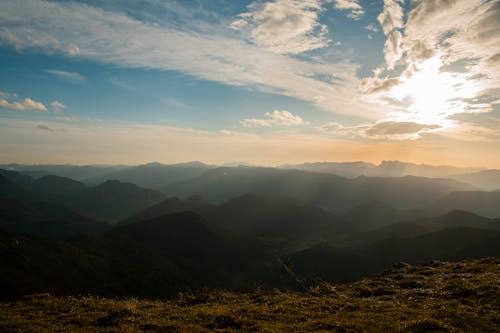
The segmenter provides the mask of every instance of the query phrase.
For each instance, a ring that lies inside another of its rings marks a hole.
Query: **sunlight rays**
[[[406,101],[409,105],[405,111],[396,112],[394,115],[400,121],[411,121],[428,124],[438,125],[444,128],[453,127],[454,123],[449,117],[458,113],[471,112],[465,100],[473,98],[478,95],[482,88],[479,80],[471,80],[468,75],[463,73],[441,71],[443,64],[440,56],[435,56],[427,61],[419,64],[416,70],[403,77],[400,84],[394,87],[390,92],[390,96],[402,103]]]

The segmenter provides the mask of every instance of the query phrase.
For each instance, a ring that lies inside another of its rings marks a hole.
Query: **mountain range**
[[[54,175],[71,178],[82,182],[88,185],[96,185],[106,180],[113,179],[133,183],[140,186],[157,189],[201,175],[206,171],[218,167],[258,167],[245,163],[227,163],[221,166],[211,165],[200,162],[191,162],[167,165],[155,162],[136,166],[89,165],[85,166],[63,165],[36,165],[6,164],[0,165],[0,169],[16,171],[38,178],[47,175]],[[355,178],[360,176],[375,177],[398,177],[411,176],[431,178],[450,178],[470,184],[478,189],[487,190],[500,190],[500,170],[476,168],[469,168],[449,166],[438,166],[397,161],[383,161],[377,164],[360,161],[356,162],[318,162],[282,165],[278,169],[289,169],[332,174],[348,178]]]
[[[456,260],[500,255],[500,192],[479,191],[471,185],[450,179],[409,176],[347,178],[322,172],[256,167],[219,167],[191,164],[164,169],[162,165],[114,170],[124,178],[137,177],[156,186],[152,189],[119,180],[107,179],[96,185],[62,176],[26,174],[11,170],[0,170],[0,290],[3,297],[15,297],[29,293],[44,291],[68,295],[87,293],[108,296],[170,297],[181,291],[221,288],[239,291],[263,287],[299,290],[318,281],[345,282],[379,273],[400,261],[416,263],[432,260]],[[138,177],[148,172],[142,169],[158,170],[147,177]]]

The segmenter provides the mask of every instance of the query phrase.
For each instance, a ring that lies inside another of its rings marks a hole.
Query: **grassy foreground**
[[[0,303],[0,332],[138,332],[208,332],[212,331],[231,332],[390,332],[500,332],[500,258],[490,258],[481,260],[453,263],[435,263],[416,266],[402,265],[380,276],[344,285],[321,284],[304,292],[257,291],[245,294],[214,291],[194,295],[182,294],[175,300],[159,301],[128,299],[108,299],[96,297],[56,297],[45,294],[27,296],[17,301]]]

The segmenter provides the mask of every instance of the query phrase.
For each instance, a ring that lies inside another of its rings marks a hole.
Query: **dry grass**
[[[46,294],[32,295],[15,302],[0,303],[0,332],[139,332],[212,332],[379,332],[500,332],[500,259],[489,259],[455,263],[437,263],[419,266],[405,266],[375,278],[344,285],[321,284],[304,293],[284,292],[276,290],[259,290],[246,294],[236,294],[220,291],[214,291],[196,294],[181,294],[176,300],[160,301],[129,299],[120,300],[95,297],[65,297],[57,298]]]

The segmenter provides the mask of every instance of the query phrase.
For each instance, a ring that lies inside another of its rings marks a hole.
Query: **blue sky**
[[[377,161],[396,158],[429,163],[489,166],[500,166],[500,158],[490,156],[500,148],[499,74],[500,70],[499,1],[465,0],[452,2],[388,0],[284,0],[250,1],[95,0],[79,1],[8,0],[0,2],[0,161],[6,162],[41,163],[141,163],[150,161],[175,162],[194,160],[221,163],[237,160],[269,165],[314,160],[358,160]],[[457,147],[468,147],[467,155]]]

